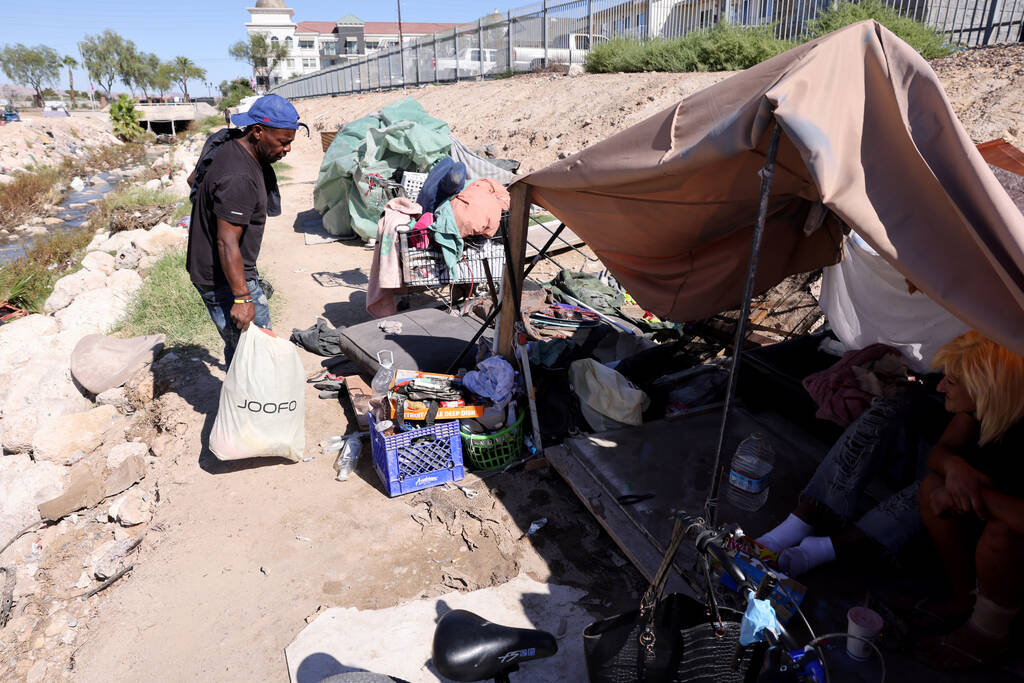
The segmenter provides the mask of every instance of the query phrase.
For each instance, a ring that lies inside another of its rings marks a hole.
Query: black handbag
[[[710,582],[710,570],[706,557],[700,556],[708,586],[708,604],[703,604],[684,594],[675,593],[662,597],[672,561],[685,534],[684,524],[677,519],[665,556],[638,609],[595,622],[584,629],[584,648],[589,680],[593,683],[744,683],[756,680],[764,652],[762,645],[740,648],[738,644],[742,612],[717,606]]]

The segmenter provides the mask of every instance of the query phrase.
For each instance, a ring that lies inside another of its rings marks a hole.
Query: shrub
[[[864,0],[858,3],[841,2],[834,7],[818,14],[816,18],[808,23],[806,39],[810,40],[857,22],[873,18],[910,45],[926,59],[931,59],[946,56],[953,52],[954,48],[949,42],[947,37],[923,23],[901,15],[894,9],[877,0]]]
[[[658,39],[642,42],[632,39],[616,39],[596,47],[588,53],[586,64],[587,71],[597,73],[655,71],[681,72],[742,70],[790,49],[795,43],[774,38],[774,26],[738,27],[723,23],[707,31],[698,31],[677,39]]]
[[[45,301],[52,292],[53,284],[61,277],[77,269],[81,258],[93,235],[89,230],[78,228],[70,231],[51,234],[34,242],[26,251],[25,256],[0,267],[0,301],[7,299],[13,305],[32,311],[40,311]]]
[[[140,217],[141,222],[148,222],[150,214],[158,217],[146,227],[162,219],[164,215],[169,217],[181,198],[174,193],[163,189],[149,189],[141,185],[133,185],[123,190],[107,193],[89,217],[89,225],[94,228],[107,227],[114,215],[126,213],[123,209],[154,209],[154,211],[138,212],[146,215]],[[110,226],[112,232],[144,226],[132,225]],[[127,212],[129,216],[133,212]]]
[[[135,101],[127,95],[122,94],[110,105],[110,114],[115,136],[124,141],[130,141],[140,138],[144,133],[143,128],[139,125],[140,113],[134,107]]]
[[[223,97],[222,101],[218,105],[222,111],[231,107],[237,106],[244,97],[250,96],[256,94],[254,90],[250,87],[248,79],[241,77],[231,81],[224,81],[220,84],[219,88]]]
[[[135,336],[161,333],[166,335],[167,346],[180,346],[199,345],[211,349],[219,348],[219,336],[199,295],[192,284],[185,268],[186,255],[183,249],[168,253],[156,262],[149,272],[141,288],[135,295],[124,320],[117,331],[128,336]]]

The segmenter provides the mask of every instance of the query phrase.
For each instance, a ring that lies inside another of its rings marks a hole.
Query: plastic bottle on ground
[[[741,442],[731,461],[726,498],[733,506],[746,511],[755,511],[760,509],[767,500],[770,489],[770,478],[775,462],[774,450],[762,433],[755,432]]]
[[[372,396],[384,396],[390,388],[393,382],[395,372],[394,367],[393,352],[386,350],[377,351],[377,358],[380,365],[371,382]]]

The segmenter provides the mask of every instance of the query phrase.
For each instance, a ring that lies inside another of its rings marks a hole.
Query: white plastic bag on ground
[[[301,459],[305,445],[304,422],[304,372],[296,349],[290,342],[270,335],[254,325],[250,325],[249,330],[243,331],[222,388],[217,416],[210,437],[210,449],[221,461],[264,456],[278,456],[297,461]]]

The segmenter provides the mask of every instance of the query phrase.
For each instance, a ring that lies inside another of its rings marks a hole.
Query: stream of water
[[[13,261],[24,256],[28,248],[37,240],[53,233],[64,232],[79,227],[85,223],[90,212],[95,208],[94,204],[88,204],[89,200],[100,198],[116,188],[119,177],[105,172],[96,174],[107,182],[84,187],[81,191],[71,191],[59,205],[60,212],[57,216],[62,222],[58,224],[44,226],[47,232],[39,234],[31,234],[27,231],[20,231],[7,237],[7,241],[0,243],[0,265]],[[85,205],[71,208],[77,204]]]

